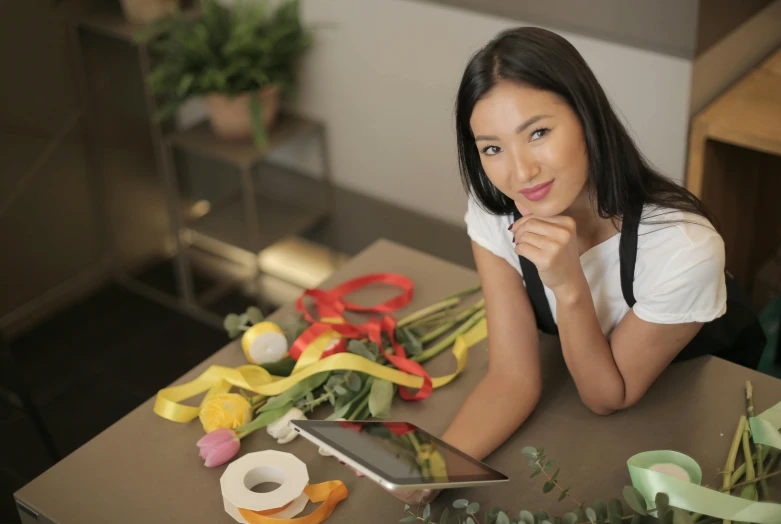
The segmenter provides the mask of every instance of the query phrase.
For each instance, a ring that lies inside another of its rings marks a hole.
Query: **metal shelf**
[[[269,148],[265,151],[256,147],[252,141],[233,141],[221,139],[215,136],[207,122],[203,122],[188,129],[171,133],[167,137],[168,141],[173,145],[187,152],[208,157],[242,169],[250,167],[259,162],[272,151],[290,140],[315,132],[321,127],[319,123],[289,114],[281,114],[269,134]]]

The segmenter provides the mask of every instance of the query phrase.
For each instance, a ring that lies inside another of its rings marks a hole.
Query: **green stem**
[[[470,317],[484,308],[485,304],[484,298],[482,299],[474,306],[464,311],[447,323],[435,330],[423,336],[419,341],[424,344],[437,339],[456,325],[462,322]]]
[[[464,334],[477,324],[482,319],[485,317],[485,310],[482,309],[477,312],[446,338],[437,344],[419,354],[414,356],[411,360],[418,362],[424,362],[434,357],[452,345],[458,336]]]
[[[472,294],[481,290],[481,284],[476,286],[460,291],[452,295],[446,297],[442,300],[446,300],[454,298],[459,298],[463,296]]]
[[[741,415],[732,443],[725,467],[723,480],[722,491],[730,492],[732,486],[731,481],[732,473],[734,472],[737,455],[746,422],[746,417]],[[731,524],[732,520],[725,519],[722,524]],[[751,454],[749,453],[747,462],[750,461]]]
[[[358,416],[368,404],[369,399],[371,390],[371,385],[375,377],[369,376],[366,380],[363,388],[359,395],[353,402],[358,402],[355,408],[350,415],[346,418],[350,421],[356,420]]]
[[[753,460],[751,460],[752,454],[749,439],[749,431],[747,425],[746,425],[742,436],[742,440],[744,456],[747,457],[745,464],[746,464],[746,481],[751,482],[756,480],[756,474]]]
[[[767,500],[769,497],[769,489],[766,480],[763,478],[765,473],[764,466],[764,458],[765,454],[763,445],[755,442],[758,457],[762,457],[757,462],[757,475],[763,480],[760,480],[758,485],[762,500]],[[746,381],[747,412],[750,419],[755,416],[753,393],[753,386],[750,381]],[[747,458],[747,463],[752,461]]]
[[[424,318],[448,308],[459,304],[460,300],[459,298],[449,298],[441,301],[416,312],[404,318],[397,322],[397,327],[404,327],[416,321]]]

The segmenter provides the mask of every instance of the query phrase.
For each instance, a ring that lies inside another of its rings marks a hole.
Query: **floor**
[[[225,333],[139,296],[113,283],[11,341],[12,351],[62,455],[66,456],[153,395],[161,388],[229,342]],[[339,212],[303,235],[305,239],[352,256],[382,236],[466,266],[472,265],[469,243],[462,229],[340,189],[337,196]],[[0,450],[0,524],[19,521],[11,494],[52,465],[32,426],[23,413],[0,398],[0,433],[4,436]],[[170,261],[163,261],[147,268],[138,278],[160,289],[174,290],[174,283]],[[219,314],[243,310],[253,301],[235,291],[213,304],[210,308]],[[209,286],[209,277],[201,275],[196,281],[196,288]],[[271,310],[279,304],[268,304],[267,309]]]

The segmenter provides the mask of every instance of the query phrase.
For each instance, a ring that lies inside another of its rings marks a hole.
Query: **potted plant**
[[[201,0],[201,16],[193,20],[177,14],[151,25],[139,38],[150,38],[150,47],[157,55],[157,64],[153,69],[148,80],[153,91],[167,98],[157,117],[163,119],[172,116],[188,98],[206,96],[211,127],[218,136],[235,140],[255,139],[257,145],[264,148],[267,143],[267,132],[277,117],[281,96],[294,88],[296,59],[311,45],[311,37],[300,22],[298,0],[285,0],[273,9],[267,0],[252,3],[242,2],[230,9],[214,0]]]

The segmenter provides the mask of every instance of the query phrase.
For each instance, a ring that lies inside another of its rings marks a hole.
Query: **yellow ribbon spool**
[[[302,380],[323,371],[350,370],[361,372],[408,388],[417,389],[423,386],[423,378],[373,362],[361,356],[349,353],[339,353],[322,360],[318,358],[334,338],[326,332],[315,340],[302,354],[289,378],[273,376],[260,366],[246,365],[235,368],[212,366],[193,381],[159,390],[153,410],[157,415],[172,421],[186,423],[198,417],[201,406],[188,406],[181,402],[205,392],[207,397],[213,394],[228,392],[233,386],[267,397],[279,395]],[[457,364],[455,373],[432,378],[433,387],[438,388],[448,384],[462,372],[466,364],[469,348],[487,337],[486,319],[482,319],[470,330],[456,339],[452,351]]]
[[[282,359],[286,356],[288,349],[288,343],[282,330],[275,324],[271,322],[262,322],[254,325],[246,331],[242,337],[241,342],[242,349],[248,361],[253,364],[263,364],[276,362]]]

